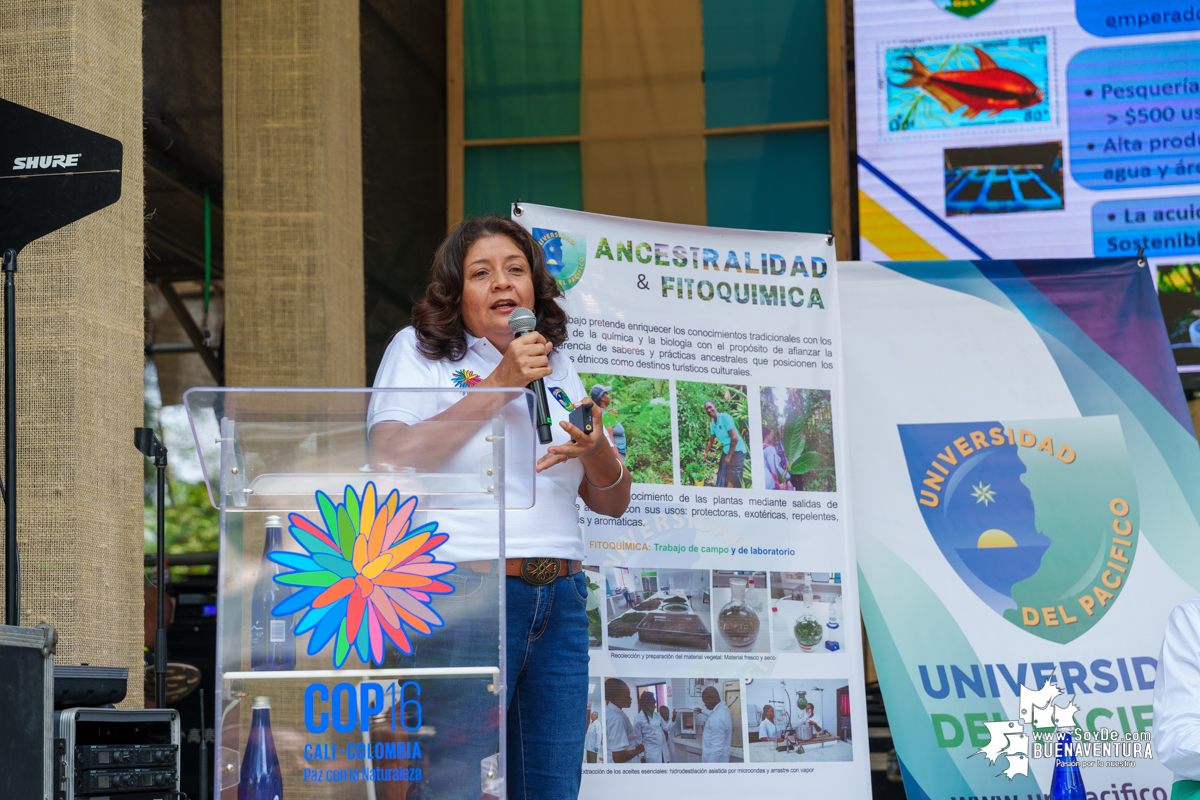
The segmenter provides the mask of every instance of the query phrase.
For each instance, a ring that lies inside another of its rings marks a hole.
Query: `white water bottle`
[[[745,596],[745,601],[746,605],[754,610],[760,615],[764,612],[761,595],[755,587],[755,580],[750,576],[747,590]]]

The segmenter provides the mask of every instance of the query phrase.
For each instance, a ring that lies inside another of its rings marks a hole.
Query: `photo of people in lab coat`
[[[588,689],[587,714],[585,720],[586,730],[583,762],[585,766],[605,762],[603,746],[603,723],[601,718],[602,700],[601,679],[597,677],[589,678]]]
[[[848,681],[840,679],[809,680],[803,679],[765,679],[749,680],[746,690],[746,700],[750,762],[766,762],[853,761]]]
[[[604,681],[604,725],[606,756],[610,764],[650,765],[672,763],[727,763],[744,761],[742,687],[740,679],[660,678],[609,678]]]

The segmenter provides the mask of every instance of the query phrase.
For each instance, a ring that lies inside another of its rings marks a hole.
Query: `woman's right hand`
[[[553,347],[539,332],[534,331],[514,339],[509,345],[501,362],[488,377],[477,385],[488,387],[506,387],[523,388],[538,379],[550,376],[553,370],[549,365],[548,357]]]

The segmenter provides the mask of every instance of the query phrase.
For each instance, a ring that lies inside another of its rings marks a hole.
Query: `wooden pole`
[[[851,203],[855,199],[851,196],[849,179],[850,161],[850,144],[848,139],[847,76],[845,52],[845,34],[844,0],[826,0],[827,32],[831,202],[832,222],[838,260],[848,260],[851,256]]]
[[[446,0],[447,22],[446,26],[447,90],[447,228],[452,228],[463,218],[465,169],[464,165],[465,97],[464,85],[463,0]]]

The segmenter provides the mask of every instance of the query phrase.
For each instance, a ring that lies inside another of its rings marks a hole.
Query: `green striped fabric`
[[[707,128],[716,128],[826,119],[828,115],[828,75],[824,0],[703,0],[704,48]],[[823,232],[831,228],[828,132],[824,129],[756,135],[709,137],[707,144],[706,171],[707,217],[708,225],[751,229]]]
[[[578,144],[552,144],[475,147],[467,148],[465,154],[464,213],[469,216],[491,213],[509,216],[512,202],[519,199],[540,204],[582,210],[582,171]]]
[[[828,131],[823,129],[769,134],[710,137],[707,143],[706,173],[707,221],[710,226],[821,233],[831,229],[829,142]]]
[[[582,0],[464,0],[465,133],[467,140],[572,135],[580,132]],[[824,0],[703,0],[706,126],[713,128],[826,119],[828,106]],[[708,225],[753,229],[822,232],[831,228],[828,132],[820,130],[708,138],[705,169]],[[583,178],[578,144],[467,146],[465,156],[465,214],[506,213],[515,199],[580,210]]]
[[[480,139],[572,135],[579,134],[580,55],[582,14],[580,1],[564,3],[559,0],[464,0],[464,57],[465,139]]]
[[[466,140],[572,135],[579,134],[580,62],[582,13],[580,0],[464,0],[464,123]],[[495,213],[507,216],[515,199],[577,209],[582,207],[582,177],[578,144],[539,145],[467,147],[464,157],[464,212],[468,215]]]
[[[826,119],[828,115],[828,74],[824,0],[703,0],[704,59],[707,127],[713,128]]]

